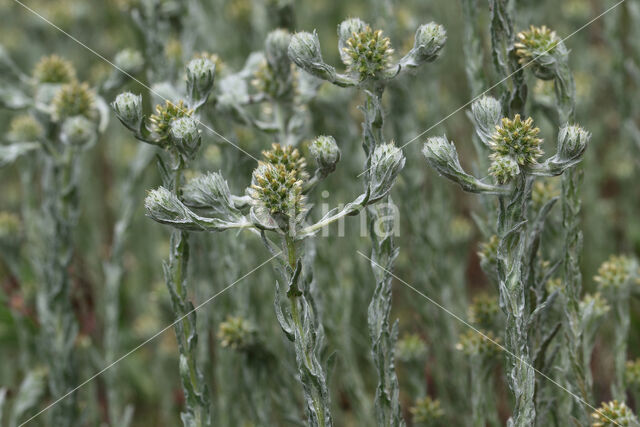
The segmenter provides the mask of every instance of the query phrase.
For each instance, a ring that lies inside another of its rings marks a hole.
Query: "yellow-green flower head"
[[[34,79],[39,83],[46,83],[61,84],[73,82],[76,78],[76,72],[72,64],[68,61],[56,55],[50,55],[42,58],[34,67],[33,74]]]
[[[625,377],[626,383],[635,387],[640,387],[640,358],[634,360],[630,360],[626,362]]]
[[[296,220],[305,212],[305,198],[302,193],[302,181],[298,179],[298,172],[295,170],[288,171],[283,164],[279,164],[275,165],[270,163],[260,162],[258,166],[253,173],[251,186],[248,190],[248,193],[253,200],[255,206],[263,209],[283,227],[287,226],[290,219]]]
[[[44,131],[40,123],[32,116],[28,114],[23,114],[14,117],[10,123],[8,136],[11,141],[22,142],[37,141],[44,135]]]
[[[612,255],[609,259],[602,263],[598,270],[598,274],[593,279],[598,283],[600,289],[618,289],[624,287],[627,283],[631,275],[632,263],[628,257],[620,255]]]
[[[0,212],[0,241],[5,242],[12,242],[17,240],[19,235],[21,231],[21,222],[20,218],[16,215],[12,213],[8,212]]]
[[[488,266],[495,266],[497,263],[497,254],[499,242],[499,239],[497,235],[492,235],[487,241],[480,244],[480,249],[478,255],[482,264],[486,264]]]
[[[428,396],[426,397],[417,399],[414,404],[409,410],[412,415],[413,423],[421,423],[432,424],[444,416],[444,412],[438,399],[433,399]]]
[[[555,184],[556,180],[537,180],[533,185],[531,198],[534,209],[537,210],[541,208],[545,204],[555,197],[559,196],[559,189]]]
[[[212,62],[215,66],[215,70],[214,72],[216,76],[224,74],[226,70],[226,66],[220,57],[216,54],[204,51],[198,52],[191,58],[193,59],[207,59]]]
[[[179,118],[188,117],[192,117],[193,111],[186,106],[182,100],[175,104],[167,100],[164,105],[160,104],[156,105],[156,113],[150,116],[149,120],[150,124],[149,129],[155,136],[157,139],[162,140],[168,138],[171,128],[172,123]]]
[[[381,30],[372,30],[370,26],[366,26],[363,31],[356,33],[352,33],[351,37],[347,40],[343,49],[343,60],[349,72],[359,75],[361,81],[378,77],[383,72],[389,69],[391,65],[391,59],[393,52],[390,41],[388,37],[383,37]]]
[[[53,115],[54,120],[58,121],[75,116],[83,116],[90,119],[94,118],[96,113],[95,104],[95,94],[86,83],[80,83],[75,81],[61,87],[56,93],[52,101]]]
[[[497,297],[494,295],[490,295],[486,293],[480,293],[474,297],[467,311],[468,318],[470,323],[477,325],[483,328],[488,328],[494,325],[496,318],[498,315],[500,310]]]
[[[226,320],[220,324],[217,335],[221,342],[222,347],[229,348],[239,351],[245,350],[255,345],[256,333],[255,327],[247,320],[238,316],[229,316]]]
[[[309,179],[309,175],[306,171],[306,160],[300,153],[298,149],[292,146],[288,145],[283,146],[277,143],[273,143],[271,150],[264,150],[262,153],[266,162],[275,166],[282,165],[287,172],[293,172],[296,179],[304,182]]]
[[[516,161],[519,166],[534,164],[537,163],[537,159],[543,154],[541,147],[542,139],[536,137],[541,130],[533,125],[533,119],[530,117],[523,121],[518,113],[513,119],[503,118],[500,126],[496,126],[496,130],[489,142],[489,147],[493,152],[490,157],[493,160],[502,157],[508,157]]]
[[[272,98],[280,98],[287,95],[294,95],[297,88],[297,70],[294,64],[290,63],[286,66],[290,67],[288,73],[277,73],[265,58],[258,66],[251,81],[252,86],[259,92],[267,95]]]
[[[403,338],[398,341],[396,345],[396,355],[399,360],[406,362],[421,360],[427,355],[427,346],[423,339],[417,334],[406,334]]]
[[[592,294],[585,294],[583,298],[579,304],[580,312],[584,314],[589,306],[595,317],[601,317],[609,312],[610,308],[606,301],[599,292],[596,292]]]
[[[542,27],[536,27],[532,25],[529,30],[522,31],[517,35],[518,41],[513,45],[516,49],[516,54],[519,59],[519,63],[523,65],[533,60],[539,56],[547,54],[553,54],[554,50],[560,41],[555,32],[543,25]]]
[[[510,156],[492,156],[492,162],[489,169],[489,173],[494,177],[497,183],[502,184],[506,184],[514,178],[520,173],[520,168],[516,160],[515,160]]]
[[[492,356],[499,353],[500,349],[495,343],[499,343],[499,338],[494,336],[494,335],[491,331],[484,333],[484,336],[473,330],[468,330],[468,331],[460,335],[458,342],[456,345],[456,349],[463,352],[466,355],[473,356],[477,355],[486,356]]]
[[[592,413],[593,422],[591,427],[635,426],[634,427],[638,425],[638,420],[631,410],[625,403],[615,400],[608,403],[603,402],[600,408]]]

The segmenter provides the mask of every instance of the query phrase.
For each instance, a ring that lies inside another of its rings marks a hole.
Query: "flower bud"
[[[81,115],[89,118],[93,118],[96,112],[95,105],[95,94],[86,83],[72,82],[61,87],[56,93],[52,101],[52,116],[55,121],[60,121],[66,118]]]
[[[144,203],[147,215],[153,219],[161,223],[179,222],[184,223],[189,222],[189,215],[187,209],[179,200],[175,194],[163,187],[149,191]]]
[[[331,136],[319,136],[310,144],[309,149],[312,155],[316,161],[321,174],[325,175],[325,176],[334,171],[339,160],[341,154],[335,139]]]
[[[510,156],[504,156],[501,155],[493,157],[491,165],[488,172],[495,178],[497,183],[502,184],[508,183],[520,173],[520,168],[517,161]]]
[[[257,341],[255,326],[247,320],[241,317],[228,317],[227,320],[221,323],[217,335],[221,342],[221,347],[230,348],[237,351],[245,351],[250,349]]]
[[[495,131],[496,126],[498,126],[502,117],[502,109],[499,101],[492,97],[483,96],[483,97],[473,103],[471,109],[476,132],[478,136],[484,144],[488,145]]]
[[[139,72],[143,69],[144,63],[144,59],[142,55],[139,51],[132,49],[124,49],[116,54],[114,58],[114,64],[120,69],[130,74],[135,74]]]
[[[389,192],[397,176],[404,166],[406,160],[402,150],[397,147],[392,143],[387,143],[376,146],[371,158],[371,168],[370,172],[371,184],[371,199],[374,201],[383,197]]]
[[[415,35],[414,46],[409,53],[405,56],[401,62],[402,67],[415,68],[425,63],[434,61],[438,56],[447,39],[446,32],[443,26],[434,22],[419,26]]]
[[[200,132],[198,129],[196,120],[191,117],[183,117],[175,120],[171,123],[170,130],[171,139],[180,153],[189,158],[193,157],[200,145]]]
[[[34,79],[39,83],[50,83],[57,84],[70,83],[76,79],[76,71],[70,62],[56,55],[50,55],[52,56],[43,57],[36,65],[33,72]]]
[[[60,136],[62,141],[66,144],[77,146],[82,146],[94,141],[96,134],[96,129],[94,124],[84,116],[75,116],[65,120],[62,126]]]
[[[187,77],[187,90],[190,96],[191,106],[192,108],[196,108],[202,105],[206,102],[213,87],[215,74],[215,64],[206,58],[198,58],[190,61],[186,67]]]
[[[334,82],[336,76],[335,69],[324,62],[321,54],[319,41],[316,33],[300,32],[291,36],[291,41],[288,48],[288,56],[294,63],[307,72],[319,78]]]
[[[15,117],[10,123],[8,139],[13,142],[30,142],[39,140],[44,134],[44,130],[42,126],[32,115],[24,114]]]
[[[422,153],[430,164],[442,175],[449,177],[453,171],[456,171],[461,168],[458,157],[458,154],[454,144],[449,142],[445,137],[431,137],[426,142],[423,147]]]
[[[603,402],[601,406],[596,411],[592,413],[593,422],[591,425],[594,427],[606,427],[614,425],[619,426],[634,426],[638,425],[638,420],[633,411],[623,402],[621,402],[614,400],[607,403]]]
[[[111,104],[119,120],[128,128],[135,131],[139,129],[143,118],[142,111],[142,96],[134,94],[130,92],[125,92],[118,95],[113,103]]]
[[[286,30],[282,29],[278,29],[268,33],[265,44],[265,53],[268,64],[278,73],[289,73],[290,67],[290,60],[288,56],[288,49],[291,39],[291,34]]]
[[[383,36],[382,30],[374,30],[367,25],[363,30],[357,33],[353,33],[346,41],[341,53],[344,64],[347,66],[347,71],[361,82],[370,79],[378,79],[384,77],[386,72],[391,69],[392,63],[391,59],[394,51],[391,47],[390,39]]]
[[[580,127],[576,125],[565,125],[559,130],[558,139],[557,153],[560,158],[568,160],[582,156],[591,137],[591,134]]]
[[[409,410],[412,415],[413,422],[417,424],[425,424],[430,425],[438,423],[440,419],[444,416],[444,412],[438,399],[433,400],[431,397],[427,396],[426,397],[417,399],[414,405]]]
[[[405,362],[419,361],[425,358],[427,354],[427,346],[423,339],[418,334],[407,334],[396,343],[396,353],[398,360]]]

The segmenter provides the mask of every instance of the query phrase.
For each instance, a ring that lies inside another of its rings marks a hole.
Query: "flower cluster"
[[[76,78],[76,72],[72,64],[66,60],[56,55],[50,55],[42,58],[34,67],[33,74],[34,79],[39,83],[46,83],[61,84],[74,82]]]
[[[594,427],[631,426],[638,426],[638,420],[631,410],[625,403],[615,400],[608,403],[603,402],[600,408],[591,414],[594,419],[592,426]]]
[[[499,342],[499,338],[494,336],[493,332],[487,332],[483,335],[473,330],[468,330],[468,331],[460,335],[458,343],[456,345],[456,349],[467,355],[472,356],[478,355],[483,356],[491,356],[497,354],[499,350],[495,343]]]
[[[499,304],[496,296],[491,295],[484,293],[480,293],[474,297],[467,310],[468,319],[470,323],[486,328],[487,328],[494,324],[499,312]]]
[[[490,156],[492,163],[490,169],[490,173],[497,179],[499,183],[506,183],[520,172],[520,166],[536,164],[538,159],[543,153],[541,147],[542,139],[538,138],[539,128],[533,126],[533,118],[528,118],[523,121],[518,113],[513,119],[503,118],[500,126],[496,126],[496,130],[489,142],[489,146],[493,152]]]
[[[487,241],[480,244],[480,250],[478,251],[478,255],[483,266],[484,267],[495,266],[497,263],[497,254],[499,242],[499,239],[497,235],[492,235]]]
[[[167,100],[164,105],[160,104],[156,106],[156,113],[150,116],[150,130],[158,140],[162,140],[168,138],[172,123],[176,120],[185,117],[192,117],[193,111],[186,106],[182,100],[175,104]]]
[[[598,274],[594,278],[601,289],[619,289],[625,286],[631,275],[631,268],[632,264],[630,259],[625,256],[612,255],[608,260],[602,263],[598,270]]]
[[[228,316],[226,320],[220,324],[217,336],[220,339],[222,347],[229,348],[238,351],[246,350],[255,344],[256,334],[255,327],[247,320],[241,317]]]
[[[309,175],[306,171],[306,161],[297,148],[288,145],[284,146],[273,142],[271,150],[264,150],[262,153],[265,161],[277,167],[282,166],[286,172],[292,172],[297,180],[303,181],[303,182],[309,179]]]
[[[597,292],[592,294],[589,293],[584,295],[583,299],[580,302],[580,312],[583,314],[588,307],[592,310],[595,317],[599,317],[603,316],[609,312],[610,307],[600,293]]]
[[[640,357],[639,359],[627,361],[626,365],[625,374],[625,379],[627,384],[632,385],[636,387],[640,386]]]
[[[540,55],[548,54],[552,54],[554,50],[560,41],[555,32],[543,25],[542,27],[536,27],[532,25],[530,29],[518,33],[517,37],[519,41],[514,44],[520,65],[523,65],[533,60]]]
[[[39,122],[31,115],[27,114],[19,115],[12,119],[10,124],[8,136],[11,141],[37,141],[43,136],[44,130]]]
[[[371,78],[375,78],[388,69],[391,65],[391,59],[393,52],[390,41],[388,37],[383,37],[381,30],[372,30],[370,26],[366,26],[362,31],[352,33],[351,37],[347,40],[343,49],[343,60],[349,72],[359,75],[361,81]]]
[[[406,362],[415,361],[422,359],[427,355],[427,346],[423,339],[417,334],[407,334],[396,343],[396,354],[399,360]]]

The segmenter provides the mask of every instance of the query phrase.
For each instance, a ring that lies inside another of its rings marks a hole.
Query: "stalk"
[[[393,234],[395,228],[394,217],[380,212],[376,207],[367,207],[367,221],[372,243],[371,265],[376,282],[374,292],[368,310],[368,318],[369,332],[372,343],[372,357],[378,376],[378,384],[376,390],[376,418],[379,426],[405,426],[399,399],[399,386],[395,367],[394,350],[398,335],[397,321],[390,328],[390,314],[392,302],[392,278],[391,273],[398,251],[394,243]],[[376,147],[383,143],[382,129],[383,125],[383,114],[381,103],[384,86],[376,84],[371,91],[366,91],[366,98],[363,108],[364,113],[363,132],[363,147],[367,156],[367,168],[370,169],[371,156]],[[370,186],[372,181],[371,171],[368,170],[365,175],[366,186]],[[380,202],[386,206],[390,200],[386,195]],[[379,226],[383,227],[383,235],[379,236]]]

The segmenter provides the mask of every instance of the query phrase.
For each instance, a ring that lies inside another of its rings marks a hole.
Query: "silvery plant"
[[[21,112],[13,121],[8,137],[9,141],[0,148],[0,167],[19,162],[26,201],[22,213],[27,231],[27,253],[37,274],[36,307],[41,328],[38,346],[41,362],[47,364],[46,377],[34,370],[25,377],[25,390],[19,396],[12,415],[14,422],[28,410],[45,391],[41,385],[47,384],[48,394],[52,399],[63,398],[78,382],[74,347],[79,327],[72,308],[70,267],[74,252],[74,233],[81,207],[78,188],[83,154],[95,144],[100,134],[105,130],[108,120],[106,105],[95,89],[77,79],[75,69],[70,62],[56,55],[44,57],[37,63],[30,75],[24,73],[0,48],[0,60],[6,77],[12,79],[13,88],[8,92],[2,91],[2,107]],[[75,396],[71,396],[52,408],[49,418],[52,425],[74,425],[80,418]],[[33,196],[41,188],[41,200]]]
[[[509,365],[507,379],[515,400],[515,406],[508,425],[525,426],[534,424],[536,413],[535,399],[536,383],[534,366],[537,351],[532,348],[532,328],[541,314],[548,310],[556,295],[552,292],[547,295],[539,291],[544,285],[551,270],[545,273],[538,259],[540,239],[547,217],[557,198],[553,198],[537,209],[531,207],[532,186],[538,177],[550,177],[560,175],[580,162],[591,135],[578,126],[567,124],[560,129],[557,138],[556,153],[543,161],[542,140],[532,118],[522,119],[518,113],[513,118],[503,117],[501,104],[496,99],[485,97],[475,102],[472,108],[479,137],[489,151],[490,166],[488,172],[492,179],[488,182],[465,171],[461,165],[455,145],[445,137],[432,137],[424,144],[423,153],[428,163],[441,175],[460,185],[467,192],[498,197],[497,234],[495,253],[495,270],[500,296],[500,305],[506,316],[505,345],[508,352]]]
[[[433,22],[420,26],[416,32],[413,48],[399,59],[394,59],[394,52],[389,38],[360,19],[354,18],[341,22],[338,27],[338,46],[340,57],[346,68],[342,74],[323,60],[319,41],[316,33],[301,32],[294,34],[289,45],[289,57],[304,72],[340,87],[354,87],[364,92],[365,100],[360,109],[364,112],[362,145],[366,156],[364,175],[365,187],[370,188],[386,178],[373,166],[377,163],[400,157],[402,152],[392,143],[386,142],[383,134],[384,112],[382,108],[382,99],[385,88],[390,82],[406,73],[416,73],[421,66],[437,58],[446,40],[446,32],[442,26]],[[399,249],[394,244],[393,236],[397,226],[395,217],[380,206],[370,206],[367,211],[367,219],[372,240],[371,265],[376,284],[368,313],[369,332],[372,342],[372,355],[378,378],[375,407],[377,423],[381,426],[404,425],[399,399],[398,381],[394,365],[394,348],[398,335],[397,322],[390,326],[392,268]],[[384,200],[386,206],[393,203],[388,196]],[[403,164],[398,162],[396,167],[401,168]],[[382,228],[383,233],[375,232]]]

